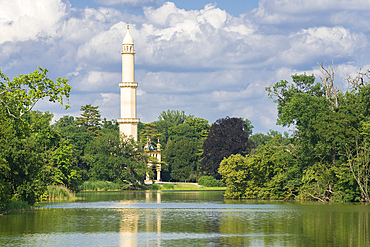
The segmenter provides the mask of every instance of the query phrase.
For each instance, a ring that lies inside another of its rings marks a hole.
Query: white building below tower
[[[120,89],[120,102],[121,118],[117,119],[119,124],[120,134],[124,134],[124,135],[137,141],[138,136],[137,127],[139,120],[136,116],[136,89],[138,85],[135,81],[135,75],[134,58],[135,52],[134,47],[134,43],[129,31],[129,26],[127,23],[127,32],[123,40],[122,44],[123,48],[121,52],[122,56],[122,81],[123,82],[119,83]]]

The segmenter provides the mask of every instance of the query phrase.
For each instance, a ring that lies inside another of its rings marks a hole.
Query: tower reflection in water
[[[146,242],[152,246],[156,241],[158,246],[161,246],[161,217],[162,213],[160,208],[147,208],[143,207],[137,208],[130,208],[130,204],[137,203],[141,203],[136,200],[123,200],[119,202],[128,206],[127,208],[116,209],[121,213],[120,238],[121,243],[120,246],[142,246]],[[161,193],[146,192],[145,197],[145,203],[149,204],[157,203],[161,203]]]

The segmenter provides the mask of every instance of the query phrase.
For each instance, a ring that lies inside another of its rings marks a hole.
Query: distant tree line
[[[68,99],[71,88],[63,77],[53,81],[47,77],[47,70],[40,68],[33,73],[16,77],[12,81],[0,72],[0,98],[0,209],[12,201],[24,201],[31,204],[46,197],[45,191],[48,185],[63,185],[72,190],[77,192],[82,181],[108,181],[121,184],[123,188],[137,189],[143,186],[147,172],[153,179],[154,173],[146,166],[149,159],[143,148],[150,138],[153,146],[160,142],[163,156],[163,180],[172,181],[197,181],[202,175],[211,175],[220,179],[217,169],[222,158],[237,153],[247,154],[252,146],[248,139],[249,131],[245,121],[238,118],[230,118],[220,119],[210,127],[207,120],[186,114],[182,111],[164,111],[159,115],[158,120],[151,123],[139,123],[139,141],[120,136],[118,121],[102,119],[98,106],[86,105],[81,107],[80,117],[64,116],[52,124],[53,114],[49,112],[32,111],[32,107],[40,99],[47,98],[52,102],[58,102],[69,108]]]
[[[162,181],[200,181],[206,184],[222,185],[221,180],[227,187],[225,196],[229,198],[253,198],[287,200],[345,201],[358,201],[369,202],[370,154],[369,150],[370,132],[370,84],[366,81],[370,76],[370,71],[359,71],[355,78],[347,77],[348,89],[343,92],[334,85],[334,67],[319,65],[322,72],[321,82],[317,82],[313,75],[292,75],[292,83],[281,81],[266,89],[270,96],[278,105],[278,125],[294,127],[291,135],[271,130],[266,133],[253,133],[253,126],[250,120],[232,117],[221,118],[210,125],[207,120],[176,110],[163,111],[155,122],[138,124],[138,141],[120,136],[118,121],[102,119],[98,106],[86,105],[81,107],[80,117],[64,116],[52,124],[53,114],[48,112],[33,111],[32,108],[38,100],[46,98],[64,105],[68,108],[68,100],[71,88],[63,77],[53,81],[47,77],[47,70],[41,68],[28,75],[20,75],[11,80],[0,72],[0,209],[12,201],[25,201],[31,205],[45,197],[45,190],[48,185],[63,185],[76,192],[82,181],[108,181],[120,184],[120,188],[137,189],[142,187],[147,173],[153,180],[155,173],[146,165],[150,159],[143,148],[149,140],[155,149],[159,142],[162,153]]]

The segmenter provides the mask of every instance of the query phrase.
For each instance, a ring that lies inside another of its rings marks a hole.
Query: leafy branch
[[[68,79],[62,78],[57,78],[55,82],[47,77],[48,70],[39,67],[33,73],[14,77],[12,81],[0,71],[0,103],[5,106],[9,115],[17,119],[21,119],[22,116],[31,110],[40,99],[44,99],[45,97],[49,97],[49,101],[54,103],[58,102],[63,106],[64,100],[64,96],[67,100],[67,104],[65,104],[65,109],[69,109],[69,99],[71,86],[67,84]]]

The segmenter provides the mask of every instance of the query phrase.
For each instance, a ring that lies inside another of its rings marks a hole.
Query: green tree
[[[16,128],[17,124],[22,124],[14,118],[10,118],[6,111],[5,107],[0,106],[0,209],[1,209],[10,202],[11,198],[14,196],[14,192],[16,188],[16,185],[14,185],[12,178],[13,175],[12,168],[14,169],[11,158],[9,160],[9,147],[13,147],[13,142],[18,139]]]
[[[201,147],[200,134],[196,132],[196,129],[186,123],[182,123],[169,129],[169,140],[166,148],[163,153],[163,159],[169,166],[171,179],[177,181],[187,181],[196,179],[196,173],[200,158],[198,151]]]
[[[82,179],[87,181],[88,177],[88,172],[90,168],[89,164],[85,158],[85,151],[87,146],[90,142],[94,140],[93,134],[87,130],[84,126],[78,126],[73,116],[64,116],[57,120],[53,126],[61,135],[62,138],[68,140],[71,146],[73,145],[75,160],[77,166],[81,169],[82,173]],[[104,127],[106,125],[110,128],[108,123],[103,122]]]
[[[167,130],[166,135],[168,136],[168,140],[167,144],[163,150],[163,161],[169,166],[166,166],[162,174],[163,180],[188,181],[195,181],[198,177],[200,166],[200,162],[203,150],[202,147],[204,141],[208,135],[209,125],[207,120],[190,115],[188,115],[183,123],[175,124]]]
[[[108,121],[105,117],[102,122],[102,129],[116,130],[117,132],[119,129],[119,124],[117,120],[115,119],[109,120]]]
[[[280,136],[280,137],[283,141],[284,144],[287,145],[290,143],[289,138],[289,134],[286,132],[285,131],[282,135],[280,132],[270,129],[266,134],[260,133],[258,133],[251,135],[249,139],[255,144],[255,148],[258,149],[258,147],[265,145],[268,141],[270,141],[276,136]]]
[[[155,123],[141,123],[141,125],[138,135],[138,139],[143,146],[146,145],[149,140],[148,139],[149,137],[151,142],[150,144],[154,147],[156,147],[161,135],[158,131],[157,127]]]
[[[187,117],[184,111],[167,110],[167,111],[168,112],[164,111],[159,115],[158,119],[159,120],[154,122],[155,125],[160,135],[160,141],[163,148],[165,149],[169,136],[168,132],[170,128],[178,125],[184,123]]]
[[[292,197],[291,190],[287,184],[287,170],[294,161],[294,157],[286,150],[279,135],[278,135],[258,149],[254,155],[248,155],[244,157],[240,155],[231,155],[228,159],[224,158],[220,165],[219,172],[227,186],[227,190],[225,196],[229,198],[250,198],[273,199],[289,199]]]
[[[220,164],[218,171],[227,187],[225,193],[225,197],[229,198],[233,198],[235,199],[244,197],[245,191],[249,185],[249,181],[251,178],[251,174],[249,166],[250,159],[239,154],[233,155],[232,153],[228,158],[224,158]]]
[[[131,139],[120,138],[118,130],[104,130],[103,128],[101,135],[94,141],[89,143],[85,151],[85,158],[88,162],[90,167],[89,176],[94,180],[113,181],[111,182],[132,184],[133,188],[138,188],[140,184],[144,183],[146,172],[148,172],[147,159],[143,152],[142,148],[135,142]]]
[[[32,135],[36,142],[40,144],[37,152],[41,154],[42,160],[41,176],[43,184],[46,186],[51,184],[56,185],[64,185],[72,190],[77,191],[78,185],[81,178],[80,170],[77,166],[76,161],[76,155],[75,146],[71,145],[69,140],[63,139],[60,132],[51,125],[53,114],[47,112],[43,113],[39,111],[31,111],[24,117],[32,129]]]
[[[214,177],[210,176],[203,176],[198,180],[198,184],[206,187],[223,187],[224,185],[222,181],[218,180],[217,181]]]
[[[248,135],[250,138],[253,133],[253,130],[254,126],[253,126],[251,121],[249,119],[245,119],[241,118],[241,120],[245,122],[247,126],[248,134]]]
[[[99,131],[101,128],[101,122],[100,124],[101,119],[101,115],[99,109],[98,111],[98,106],[93,106],[90,104],[87,105],[83,106],[82,105],[80,110],[84,112],[82,114],[81,112],[81,117],[76,117],[76,124],[80,126],[84,126],[92,135],[96,137],[99,135]]]
[[[54,142],[53,138],[58,137],[48,130],[37,130],[25,116],[29,115],[32,108],[39,100],[47,98],[52,102],[58,102],[63,105],[65,99],[68,100],[71,87],[67,84],[67,80],[59,77],[55,82],[47,77],[47,70],[40,68],[33,73],[26,75],[20,75],[11,80],[0,71],[0,124],[1,128],[0,142],[3,146],[0,151],[0,168],[1,172],[0,177],[0,190],[4,193],[0,197],[2,207],[11,200],[21,200],[32,204],[41,197],[45,188],[45,184],[42,178],[42,173],[44,166],[43,151],[49,147],[48,145]],[[40,142],[41,136],[52,139]],[[69,108],[68,103],[64,107]]]
[[[293,83],[290,84],[286,81],[280,81],[273,86],[266,89],[271,97],[275,98],[278,110],[278,115],[277,124],[284,126],[289,126],[293,125],[296,130],[292,141],[292,145],[289,149],[297,159],[288,172],[288,176],[292,184],[298,189],[302,184],[302,175],[307,167],[315,163],[320,161],[325,163],[330,162],[331,158],[330,152],[321,153],[322,157],[317,157],[315,150],[321,139],[320,134],[316,131],[315,126],[319,126],[318,121],[322,115],[319,115],[325,111],[330,110],[330,103],[325,97],[325,90],[320,83],[315,83],[315,76],[302,75],[292,75]],[[330,143],[321,150],[331,149]]]
[[[186,118],[185,123],[194,128],[196,133],[198,133],[199,136],[198,137],[204,142],[208,135],[210,126],[208,122],[208,120],[190,115]]]
[[[368,121],[369,115],[369,109],[370,86],[365,80],[370,74],[369,70],[364,73],[360,72],[355,78],[347,77],[349,88],[344,92],[334,86],[334,70],[332,66],[325,68],[319,63],[323,75],[321,79],[322,83],[315,82],[314,76],[300,75],[292,75],[293,83],[281,81],[266,89],[278,105],[278,124],[285,126],[294,126],[295,130],[290,146],[286,148],[296,160],[287,171],[287,183],[295,192],[295,196],[305,199],[309,198],[322,201],[332,200],[347,201],[367,200],[367,195],[356,180],[356,176],[349,176],[353,164],[359,160],[355,154],[359,150],[367,150],[367,145],[364,136],[360,134],[362,123]],[[367,166],[358,164],[362,174],[366,174]],[[364,158],[366,153],[361,152]],[[365,184],[364,179],[360,184]]]

